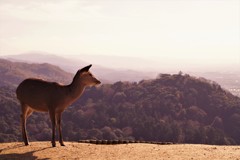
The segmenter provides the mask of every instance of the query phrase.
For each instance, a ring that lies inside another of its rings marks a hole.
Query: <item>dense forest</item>
[[[192,77],[186,74],[184,76],[181,72],[178,74],[160,74],[156,79],[148,80],[143,80],[139,82],[119,82],[112,84],[104,84],[98,87],[87,88],[81,98],[76,102],[67,108],[63,114],[63,135],[65,140],[70,141],[76,141],[86,139],[131,140],[160,141],[162,142],[167,141],[178,143],[224,144],[231,145],[236,144],[240,145],[240,98],[232,95],[231,93],[221,88],[221,86],[211,81],[201,78]],[[0,142],[21,141],[20,118],[20,107],[15,94],[15,86],[7,85],[2,85],[0,88]],[[51,136],[51,124],[47,113],[33,113],[27,121],[27,128],[29,137],[31,141],[40,140],[50,140]]]

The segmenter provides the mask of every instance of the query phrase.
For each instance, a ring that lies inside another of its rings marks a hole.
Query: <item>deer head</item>
[[[81,81],[84,85],[88,86],[92,86],[97,85],[101,83],[98,79],[93,76],[95,75],[92,75],[92,74],[89,70],[92,65],[88,65],[90,66],[87,66],[78,71],[80,76]]]

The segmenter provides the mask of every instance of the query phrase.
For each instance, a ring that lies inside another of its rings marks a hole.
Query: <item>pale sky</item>
[[[172,59],[185,62],[190,61],[198,61],[198,63],[235,64],[240,64],[240,0],[0,0],[0,55],[25,53],[32,51],[40,51],[47,52],[58,55],[65,55],[69,54],[75,56],[83,54],[88,55],[115,55],[147,58],[156,60],[158,59]]]

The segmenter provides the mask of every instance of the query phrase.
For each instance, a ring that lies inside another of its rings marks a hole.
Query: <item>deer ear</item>
[[[92,65],[92,64],[89,65],[81,69],[80,68],[80,72],[88,72],[89,70]]]

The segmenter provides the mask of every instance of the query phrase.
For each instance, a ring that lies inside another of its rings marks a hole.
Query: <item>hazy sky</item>
[[[230,64],[240,64],[240,0],[0,0],[0,55],[9,54],[17,54],[32,51],[42,51],[61,55],[68,54],[73,55],[90,54],[118,55],[136,57],[142,57],[152,59],[172,59],[185,62],[194,60],[203,63]]]

